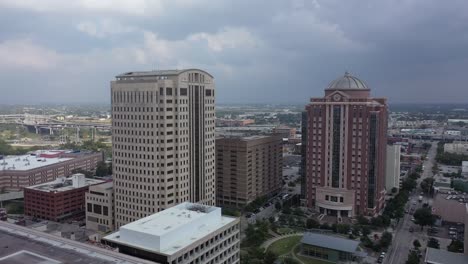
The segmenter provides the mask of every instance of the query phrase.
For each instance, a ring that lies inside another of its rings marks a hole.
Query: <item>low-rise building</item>
[[[445,143],[444,146],[444,152],[452,153],[457,154],[461,154],[468,155],[468,142],[454,142],[452,143]]]
[[[367,255],[359,246],[360,242],[359,241],[347,239],[330,235],[314,233],[305,233],[301,241],[300,250],[299,255],[310,258],[324,260],[330,263],[341,263],[353,261],[357,261],[363,258]]]
[[[255,123],[255,120],[253,119],[222,119],[218,118],[217,120],[216,118],[216,126],[219,127],[241,127],[253,124]]]
[[[273,133],[281,136],[284,138],[291,138],[291,139],[296,137],[296,128],[292,128],[284,125],[279,125],[273,129]]]
[[[449,252],[449,251],[438,249],[428,247],[426,253],[424,260],[424,264],[464,264],[468,263],[468,256],[460,253]]]
[[[465,204],[468,200],[468,195],[461,194],[457,195],[437,193],[434,199],[432,206],[433,210],[433,214],[439,216],[444,222],[457,223],[464,223],[466,215],[465,214],[466,210],[465,208]]]
[[[81,218],[85,216],[85,194],[88,190],[89,186],[104,182],[100,180],[84,178],[86,177],[82,174],[75,174],[68,178],[61,177],[52,182],[45,183],[24,188],[24,213],[29,216],[58,222],[71,218]]]
[[[248,137],[233,137],[217,138],[216,143],[216,180],[217,206],[240,207],[244,206],[259,197],[273,194],[279,191],[282,185],[282,141],[280,136],[252,136]]]
[[[86,228],[92,230],[97,231],[102,234],[114,231],[115,225],[114,215],[113,182],[106,182],[104,183],[90,186],[88,191],[85,195],[86,201]]]
[[[221,216],[221,208],[185,202],[123,226],[116,232],[103,238],[100,242],[113,247],[118,248],[119,252],[163,264],[213,263],[240,263],[240,233],[239,218]]]
[[[79,152],[60,150],[39,150],[27,155],[11,156],[0,158],[0,189],[7,191],[20,191],[25,187],[49,182],[54,180],[59,177],[67,177],[73,174],[74,170],[81,169],[85,171],[95,171],[98,162],[103,160],[103,153]]]
[[[399,145],[387,145],[386,162],[385,186],[388,194],[389,191],[390,193],[393,188],[395,188],[399,189],[400,181],[400,158],[401,146]]]
[[[468,161],[462,161],[462,175],[468,175]]]
[[[461,131],[457,130],[448,130],[443,133],[446,135],[457,136],[461,136]]]

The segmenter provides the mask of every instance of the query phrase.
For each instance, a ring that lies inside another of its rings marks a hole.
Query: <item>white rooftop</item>
[[[165,210],[120,227],[119,231],[105,237],[104,239],[120,244],[128,245],[132,247],[137,247],[149,251],[170,255],[184,248],[202,238],[230,223],[236,220],[236,218],[221,216],[221,208],[185,202]]]
[[[42,167],[55,164],[73,159],[71,158],[45,158],[33,155],[27,154],[29,155],[10,156],[4,157],[6,158],[0,160],[0,170],[6,170],[25,171]],[[48,152],[44,154],[49,154]]]

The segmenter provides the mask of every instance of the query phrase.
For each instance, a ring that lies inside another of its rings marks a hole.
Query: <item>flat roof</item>
[[[149,216],[120,227],[119,231],[109,235],[103,239],[120,244],[136,247],[149,251],[170,255],[188,246],[198,240],[207,236],[211,233],[237,220],[236,218],[221,216],[221,208],[185,202]]]
[[[334,236],[315,233],[305,233],[302,239],[301,238],[301,243],[310,245],[317,246],[324,248],[333,249],[339,251],[347,252],[352,253],[360,253],[359,246],[360,242],[358,241],[342,238]]]
[[[12,156],[8,156],[1,160],[0,161],[0,170],[23,171],[31,170],[51,165],[56,164],[70,160],[74,158],[46,158],[33,155],[28,155]]]
[[[117,263],[124,264],[133,264],[154,263],[119,253],[114,251],[110,248],[97,247],[90,244],[77,242],[72,240],[53,235],[2,221],[0,221],[0,264],[52,264],[63,263],[86,264],[92,263],[107,264]]]
[[[66,178],[64,177],[58,178],[54,181],[26,187],[28,189],[32,189],[47,192],[62,192],[72,190],[74,189],[101,183],[103,183],[106,181],[88,178],[85,178],[83,183],[78,186],[74,187],[73,184],[73,179],[71,178],[75,175],[70,176],[72,177]]]
[[[93,188],[98,189],[108,190],[113,189],[113,181],[109,181],[105,182],[102,182],[104,183],[93,186]]]
[[[449,252],[449,251],[432,248],[428,247],[426,252],[425,259],[425,263],[432,264],[464,264],[468,263],[468,256],[460,253]]]
[[[203,72],[207,74],[211,77],[213,77],[212,75],[205,71],[200,69],[195,69],[191,68],[193,69],[184,69],[178,70],[180,69],[170,70],[163,70],[143,71],[136,71],[123,73],[116,76],[117,78],[132,77],[142,77],[161,76],[165,76],[178,75],[186,71],[191,71],[189,70],[195,71],[199,71]]]

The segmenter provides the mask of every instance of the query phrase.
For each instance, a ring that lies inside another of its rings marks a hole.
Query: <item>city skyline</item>
[[[463,11],[468,6],[464,1],[456,1],[449,4],[438,1],[405,1],[395,4],[391,1],[361,1],[357,3],[337,1],[292,1],[288,2],[208,1],[120,1],[118,5],[110,1],[77,1],[67,6],[55,0],[48,0],[39,6],[29,1],[0,1],[0,49],[3,86],[0,103],[63,102],[110,102],[107,84],[116,72],[123,72],[129,69],[139,70],[199,68],[215,75],[218,87],[217,101],[221,103],[306,103],[309,96],[319,96],[330,80],[347,70],[365,80],[374,92],[386,97],[392,102],[462,102],[466,94],[464,73],[468,60],[465,50],[467,19]],[[355,16],[354,10],[360,10],[362,16]],[[285,90],[291,91],[287,97],[282,96]]]

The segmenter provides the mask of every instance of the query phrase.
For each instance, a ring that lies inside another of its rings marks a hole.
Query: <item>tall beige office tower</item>
[[[171,70],[140,72],[129,72],[116,76],[116,80],[111,82],[112,110],[113,172],[114,179],[116,227],[118,227],[186,201],[202,203],[208,205],[215,205],[215,88],[213,76],[204,71],[196,69]]]

